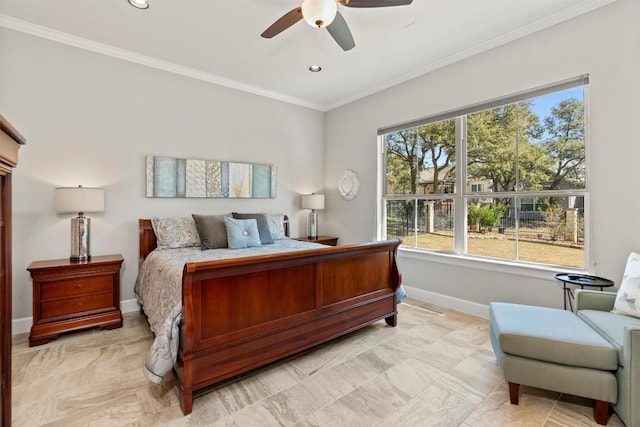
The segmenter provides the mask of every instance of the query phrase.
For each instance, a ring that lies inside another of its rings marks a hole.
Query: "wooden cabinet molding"
[[[6,119],[0,115],[0,412],[0,426],[6,427],[11,425],[11,382],[12,298],[12,214],[11,172],[18,162],[18,149],[27,142]]]

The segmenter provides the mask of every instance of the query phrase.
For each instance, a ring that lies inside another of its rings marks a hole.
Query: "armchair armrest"
[[[579,289],[575,291],[575,301],[574,312],[586,309],[604,311],[611,311],[614,306],[616,295],[614,292],[605,292],[599,291]]]
[[[625,421],[629,425],[639,425],[640,419],[640,407],[637,403],[640,398],[640,365],[636,362],[639,360],[640,346],[640,326],[636,325],[627,325],[624,330],[623,347],[624,367],[625,371],[628,371],[627,375],[628,393],[627,404],[620,403],[621,406],[627,408],[629,413]]]
[[[623,344],[625,349],[623,350],[626,361],[632,361],[631,357],[634,351],[636,353],[640,351],[640,326],[630,325],[626,325],[624,331],[624,339]],[[640,380],[640,368],[638,366],[636,374]]]

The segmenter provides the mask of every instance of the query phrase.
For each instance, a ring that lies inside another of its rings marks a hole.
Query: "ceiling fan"
[[[260,35],[264,38],[271,38],[290,27],[294,24],[303,19],[310,25],[317,28],[326,28],[333,38],[345,52],[355,47],[355,42],[348,26],[343,16],[337,9],[338,3],[346,7],[357,8],[370,8],[394,6],[408,5],[412,3],[412,0],[304,0],[300,7],[295,8],[288,12],[276,21]]]

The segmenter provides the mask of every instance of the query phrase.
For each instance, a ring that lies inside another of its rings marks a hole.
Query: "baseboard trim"
[[[121,301],[120,305],[122,313],[126,313],[135,312],[140,310],[140,306],[135,298],[133,299]]]
[[[12,321],[12,335],[15,335],[30,332],[31,327],[33,323],[33,317],[24,317],[26,318],[14,319]],[[136,299],[131,299],[129,300],[125,300],[120,303],[121,312],[124,313],[134,312],[139,310],[139,306]]]
[[[489,306],[458,298],[436,293],[413,287],[403,285],[407,293],[408,297],[424,302],[452,309],[480,317],[485,318],[489,318]]]
[[[489,309],[487,305],[477,303],[445,295],[432,292],[417,288],[404,285],[406,291],[408,296],[417,300],[456,310],[466,313],[485,318],[489,318]],[[12,334],[15,335],[29,332],[32,325],[32,316],[19,319],[12,320]],[[121,309],[122,313],[134,312],[139,310],[139,306],[136,299],[121,301]]]
[[[15,319],[12,320],[12,335],[22,334],[30,331],[33,322],[32,317],[25,317],[27,318]]]

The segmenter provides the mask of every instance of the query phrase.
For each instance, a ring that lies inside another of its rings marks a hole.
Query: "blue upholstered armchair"
[[[606,339],[618,352],[618,369],[615,373],[618,387],[618,399],[613,407],[615,411],[627,427],[640,427],[640,318],[628,316],[611,312],[614,306],[616,293],[585,290],[576,290],[576,296],[575,313],[586,323]]]

